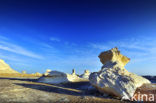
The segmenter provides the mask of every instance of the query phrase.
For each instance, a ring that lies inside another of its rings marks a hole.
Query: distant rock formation
[[[7,73],[11,74],[12,73],[18,73],[18,72],[12,69],[9,65],[5,63],[5,61],[1,59],[0,62],[0,73],[4,73],[3,74]]]
[[[49,69],[47,69],[45,73],[42,75],[46,76],[52,71]]]
[[[85,69],[84,74],[80,75],[80,77],[85,79],[89,79],[90,72],[88,71],[90,70],[86,70]]]
[[[76,75],[75,68],[74,70],[73,68],[71,76],[72,75]]]
[[[25,74],[26,74],[26,71],[23,71],[20,73]]]
[[[42,76],[42,74],[38,72],[36,72],[35,75],[38,76]]]
[[[108,94],[120,97],[122,99],[126,99],[130,100],[133,96],[137,88],[143,85],[143,84],[150,83],[150,81],[142,77],[132,73],[128,72],[124,67],[129,61],[130,59],[125,56],[123,56],[117,48],[113,48],[113,49],[103,52],[99,55],[100,61],[102,62],[103,66],[99,72],[97,72],[91,73],[90,78],[89,76],[90,83],[102,93],[108,93]]]
[[[84,80],[78,77],[78,76],[74,74],[73,76],[73,74],[69,74],[58,71],[51,71],[51,73],[50,71],[48,75],[45,75],[39,78],[38,81],[39,82],[41,82],[51,84],[58,84],[62,83],[75,82]]]

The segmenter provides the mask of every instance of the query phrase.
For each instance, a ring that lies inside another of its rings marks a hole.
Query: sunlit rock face
[[[42,75],[46,76],[52,71],[49,69],[47,69],[45,73]]]
[[[101,61],[103,65],[100,71],[99,72],[95,72],[90,75],[89,79],[91,84],[95,87],[102,93],[108,93],[108,94],[116,96],[122,99],[126,99],[130,100],[133,96],[137,88],[143,85],[143,84],[150,83],[150,81],[142,77],[132,73],[128,72],[124,67],[129,61],[130,59],[125,56],[123,56],[117,48],[113,48],[113,49],[103,52],[99,55],[100,61]]]
[[[130,60],[129,58],[119,53],[121,52],[117,50],[119,49],[117,48],[112,48],[112,49],[101,53],[98,57],[99,57],[102,64],[106,64],[108,62],[117,62],[118,64],[119,65],[124,67]]]
[[[72,69],[72,71],[71,75],[77,75],[75,69]]]
[[[52,71],[50,72],[49,73],[49,74],[40,78],[39,78],[38,82],[40,82],[52,84],[56,84],[68,82],[67,76],[68,75],[62,72],[56,71]]]
[[[13,73],[18,73],[18,72],[14,70],[6,63],[5,62],[4,60],[0,60],[0,73],[10,73],[8,74]]]
[[[80,77],[85,79],[89,79],[90,72],[88,71],[90,70],[85,70],[83,74],[81,75],[80,76]]]
[[[36,72],[35,75],[37,76],[41,76],[44,75],[38,72]]]
[[[80,79],[77,75],[73,75],[65,73],[58,71],[52,71],[50,72],[49,73],[49,74],[45,76],[45,75],[38,79],[38,82],[41,82],[51,84],[58,84],[63,83],[74,82],[81,81],[81,77]]]

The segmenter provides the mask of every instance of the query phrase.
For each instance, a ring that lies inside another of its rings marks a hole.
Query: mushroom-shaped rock
[[[106,64],[108,62],[118,62],[118,64],[122,65],[120,66],[124,66],[131,60],[129,58],[119,53],[121,52],[117,50],[119,49],[117,48],[112,48],[112,49],[101,53],[98,57],[99,57],[102,64]]]
[[[129,61],[130,59],[125,56],[123,56],[117,48],[113,48],[113,49],[103,52],[99,55],[100,61],[101,61],[103,65],[100,71],[98,72],[91,73],[90,78],[89,76],[90,83],[102,93],[105,93],[116,96],[122,99],[126,99],[130,100],[133,96],[137,88],[143,85],[143,84],[150,83],[150,81],[142,77],[132,73],[128,72],[124,67]]]

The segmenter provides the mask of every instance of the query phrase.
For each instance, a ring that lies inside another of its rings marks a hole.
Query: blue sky
[[[46,69],[57,70],[65,72],[70,73],[74,67],[78,73],[83,73],[84,69],[89,69],[91,72],[100,70],[102,65],[98,58],[99,53],[106,50],[110,49],[114,47],[118,47],[121,53],[131,58],[131,61],[125,67],[130,71],[142,75],[156,75],[155,63],[156,65],[156,24],[156,2],[153,0],[98,0],[94,1],[90,0],[77,0],[73,1],[67,0],[56,0],[58,1],[48,0],[0,0],[0,58],[5,60],[12,68],[18,71],[26,70],[28,73],[39,72],[43,73]]]

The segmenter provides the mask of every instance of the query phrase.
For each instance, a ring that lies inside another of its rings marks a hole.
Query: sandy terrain
[[[37,77],[41,77],[43,75],[32,74],[28,74],[14,73],[9,73],[11,74],[7,73],[0,73],[0,77],[4,77],[17,78],[30,78],[28,77],[32,78]]]
[[[116,99],[105,97],[95,91],[89,91],[84,87],[90,85],[89,82],[85,82],[71,83],[63,85],[53,85],[41,83],[34,82],[37,80],[35,79],[27,79],[11,78],[7,78],[1,77],[0,80],[0,103],[128,103],[130,102],[123,101]]]

